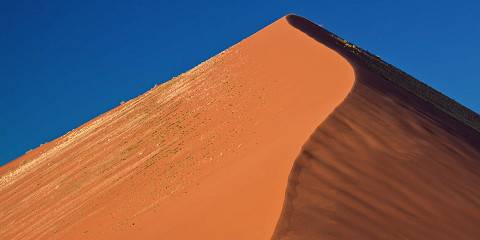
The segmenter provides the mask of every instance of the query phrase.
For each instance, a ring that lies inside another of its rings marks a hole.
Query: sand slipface
[[[479,116],[471,111],[363,50],[345,41],[304,19],[296,16],[289,16],[287,21],[311,37],[335,50],[351,63],[355,70],[356,79],[354,88],[342,104],[315,130],[298,155],[290,175],[282,215],[279,219],[273,239],[480,239],[480,151]]]
[[[58,139],[37,148],[0,169],[0,235],[2,239],[441,239],[479,239],[480,235],[477,225],[480,221],[479,116],[375,57],[302,18],[290,14],[193,69],[98,117]]]

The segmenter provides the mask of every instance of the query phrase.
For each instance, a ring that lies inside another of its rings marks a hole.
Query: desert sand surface
[[[480,140],[478,115],[472,112],[353,45],[300,17],[289,14],[244,40],[187,72],[103,114],[61,137],[29,152],[0,169],[0,239],[480,239]]]

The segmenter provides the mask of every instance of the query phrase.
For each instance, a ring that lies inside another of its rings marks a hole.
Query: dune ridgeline
[[[331,239],[480,239],[480,120],[477,114],[369,53],[301,17],[288,15],[185,73],[99,116],[61,137],[37,148],[0,168],[0,239]]]

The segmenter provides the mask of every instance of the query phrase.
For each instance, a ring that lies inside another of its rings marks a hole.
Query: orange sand
[[[388,74],[362,62],[358,49],[299,17],[287,16],[193,69],[98,117],[58,139],[30,152],[0,169],[0,239],[384,239],[478,239],[480,235],[477,225],[480,220],[480,165],[480,134],[469,126],[478,126],[478,115],[470,115],[468,125],[430,102],[386,79]]]

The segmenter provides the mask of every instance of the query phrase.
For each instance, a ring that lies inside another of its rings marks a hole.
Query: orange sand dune
[[[364,51],[299,17],[291,15],[283,18],[193,69],[98,117],[58,139],[32,151],[0,169],[0,239],[388,239],[478,239],[480,235],[477,225],[480,221],[480,141],[478,116],[447,98]]]

